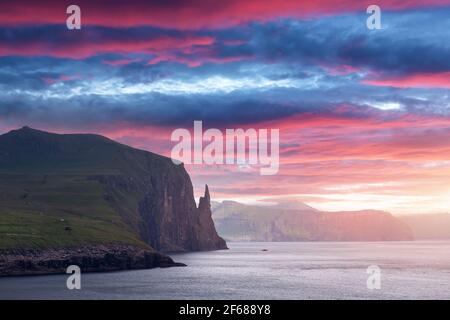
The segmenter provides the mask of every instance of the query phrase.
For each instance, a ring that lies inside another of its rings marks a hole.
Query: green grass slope
[[[124,221],[104,197],[103,186],[95,180],[87,180],[86,176],[78,175],[22,175],[0,174],[0,249],[12,249],[72,247],[96,244],[130,244],[138,246],[147,247]]]
[[[149,170],[173,170],[169,159],[152,153],[132,148],[97,135],[63,135],[53,134],[25,127],[0,136],[0,249],[67,247],[72,247],[95,244],[129,244],[149,248],[141,239],[137,231],[141,219],[137,213],[137,202],[139,195],[132,192],[121,192],[120,188],[113,194],[108,193],[104,185],[92,176],[97,177],[114,175],[137,179]]]

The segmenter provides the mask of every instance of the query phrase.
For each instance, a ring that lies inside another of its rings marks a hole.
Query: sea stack
[[[200,250],[212,250],[214,248],[227,249],[226,242],[220,237],[217,234],[212,217],[211,205],[210,196],[208,185],[205,185],[205,191],[204,196],[199,199],[198,213],[200,230],[204,230],[203,236],[199,239],[198,248]]]

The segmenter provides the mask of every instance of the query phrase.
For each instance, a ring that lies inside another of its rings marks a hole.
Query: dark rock
[[[212,218],[209,189],[206,185],[204,197],[200,197],[198,209],[194,200],[193,189],[189,176],[183,167],[179,167],[165,175],[160,175],[159,173],[151,174],[147,177],[133,180],[122,176],[108,176],[90,177],[96,179],[106,186],[109,195],[131,192],[142,195],[142,199],[138,205],[138,213],[142,223],[137,225],[132,225],[144,241],[157,250],[167,252],[203,251],[210,250],[227,249],[226,243],[217,233]],[[117,211],[125,213],[121,215],[126,218],[125,212],[130,211],[121,201],[116,201],[112,196],[112,202],[115,206]]]
[[[160,267],[164,268],[168,267],[185,266],[184,264],[175,262],[169,257],[154,251],[146,249],[142,249],[131,246],[93,246],[77,248],[35,250],[6,250],[0,251],[0,276],[29,275],[59,273],[65,273],[68,266],[73,265],[79,266],[82,272],[92,272],[113,271],[135,269],[144,269]]]

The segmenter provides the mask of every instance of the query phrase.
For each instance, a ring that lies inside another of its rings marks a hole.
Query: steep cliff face
[[[134,230],[147,243],[157,250],[165,252],[196,251],[214,250],[227,248],[225,241],[218,236],[212,218],[209,190],[206,185],[205,196],[200,198],[198,209],[194,199],[192,184],[188,175],[181,164],[176,170],[170,171],[163,175],[157,174],[151,174],[143,177],[105,176],[94,176],[89,178],[99,181],[104,186],[106,193],[105,198]]]
[[[115,243],[152,248],[162,251],[188,251],[226,249],[226,244],[217,234],[211,216],[209,190],[202,198],[198,209],[195,202],[191,180],[183,165],[175,165],[170,158],[123,145],[98,135],[62,135],[43,132],[25,127],[0,136],[0,222],[10,227],[0,232],[1,243],[7,248],[28,248],[67,247]]]
[[[200,198],[199,205],[197,209],[193,196],[193,190],[190,181],[186,178],[179,181],[170,180],[163,183],[164,187],[163,190],[151,188],[148,189],[143,199],[139,204],[139,211],[146,227],[141,231],[142,237],[156,249],[167,252],[174,251],[201,251],[227,248],[225,241],[218,236],[213,222],[212,217],[208,187],[206,186],[205,196]]]

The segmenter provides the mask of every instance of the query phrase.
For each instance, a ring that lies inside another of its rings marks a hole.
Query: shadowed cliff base
[[[33,250],[6,250],[0,251],[0,276],[31,275],[61,273],[66,273],[67,267],[71,265],[75,265],[80,266],[82,272],[102,272],[126,270],[139,269],[159,268],[182,266],[186,264],[174,262],[170,257],[148,249],[143,249],[131,246],[107,245],[99,245],[86,247]]]

